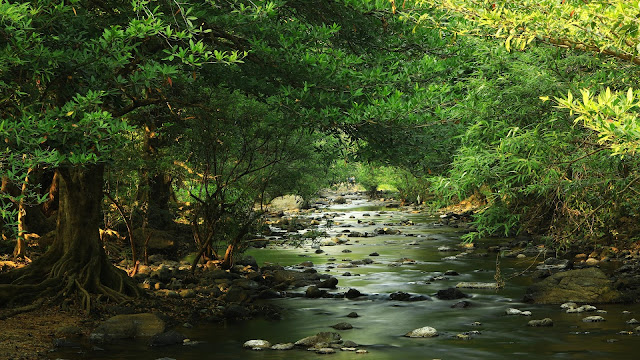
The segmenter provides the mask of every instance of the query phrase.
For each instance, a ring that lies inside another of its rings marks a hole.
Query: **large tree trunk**
[[[27,267],[0,275],[0,283],[11,283],[0,287],[0,305],[18,300],[13,297],[20,293],[20,299],[31,300],[37,297],[58,294],[57,298],[67,297],[75,293],[85,309],[90,311],[92,294],[104,295],[108,298],[117,302],[126,300],[127,295],[140,295],[140,290],[124,271],[116,268],[108,261],[99,239],[99,227],[101,220],[101,210],[103,178],[103,165],[90,165],[92,166],[58,169],[59,191],[59,206],[56,239],[48,252]]]
[[[140,172],[140,190],[138,196],[138,201],[146,204],[146,222],[149,227],[157,229],[165,229],[172,223],[172,215],[169,209],[169,203],[172,192],[172,177],[159,168],[156,164],[158,157],[158,148],[164,145],[162,140],[158,134],[155,125],[151,119],[144,127],[144,140],[143,147],[144,151],[143,156],[145,164]]]

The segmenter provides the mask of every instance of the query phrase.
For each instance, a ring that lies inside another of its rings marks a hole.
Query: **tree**
[[[180,70],[193,69],[206,63],[238,61],[238,55],[216,52],[198,39],[203,32],[195,26],[191,10],[175,2],[136,1],[132,3],[117,1],[102,3],[75,1],[64,4],[48,1],[27,3],[0,3],[0,36],[5,44],[0,51],[0,133],[4,143],[0,157],[3,174],[18,184],[28,169],[55,169],[59,183],[59,205],[56,238],[50,249],[29,266],[0,275],[0,304],[11,304],[57,294],[56,299],[76,292],[87,312],[91,307],[91,294],[100,294],[113,301],[122,301],[129,295],[138,295],[141,291],[124,273],[113,266],[106,258],[99,239],[104,170],[113,154],[127,139],[123,136],[133,130],[126,117],[144,106],[168,102],[164,90],[170,87]],[[172,15],[182,13],[179,22]]]

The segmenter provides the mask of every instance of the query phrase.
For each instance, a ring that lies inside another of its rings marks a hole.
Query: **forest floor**
[[[81,313],[73,311],[63,311],[58,307],[44,307],[30,312],[19,314],[9,318],[0,320],[0,360],[21,360],[44,359],[53,345],[53,341],[57,333],[72,331],[76,331],[88,334],[91,321],[87,321],[86,317]]]

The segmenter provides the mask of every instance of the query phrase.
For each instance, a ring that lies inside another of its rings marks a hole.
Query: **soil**
[[[56,337],[56,330],[64,328],[75,327],[87,335],[89,331],[88,326],[90,325],[85,316],[73,311],[62,311],[58,308],[41,308],[37,310],[17,315],[0,321],[0,360],[19,360],[46,359],[50,349],[53,349],[53,341]]]

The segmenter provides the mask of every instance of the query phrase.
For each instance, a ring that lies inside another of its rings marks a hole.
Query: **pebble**
[[[351,312],[347,315],[346,316],[350,318],[356,318],[360,316],[355,312]]]
[[[631,325],[640,323],[640,321],[636,320],[638,319],[633,318],[627,321],[626,322],[626,323]]]
[[[356,354],[364,354],[368,353],[368,350],[360,349],[356,351]]]

